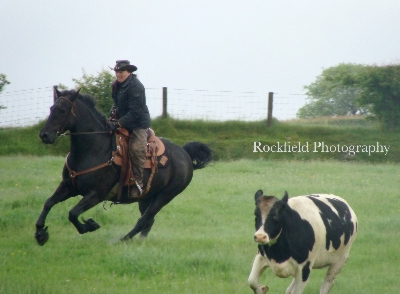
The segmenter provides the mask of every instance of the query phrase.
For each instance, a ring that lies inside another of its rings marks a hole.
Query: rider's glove
[[[116,118],[117,109],[116,106],[113,106],[110,111],[110,117],[115,118]]]
[[[110,131],[113,132],[115,132],[117,129],[121,127],[121,126],[119,122],[115,122],[111,121],[112,122],[108,122],[108,126]]]

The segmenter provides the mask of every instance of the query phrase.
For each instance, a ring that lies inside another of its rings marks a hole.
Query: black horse
[[[40,134],[43,143],[53,144],[58,136],[69,130],[70,140],[70,151],[62,172],[62,180],[53,195],[46,200],[44,207],[36,223],[36,230],[35,237],[39,245],[44,245],[49,237],[45,220],[49,212],[54,205],[75,196],[82,195],[83,197],[79,202],[69,213],[69,219],[76,228],[80,234],[95,231],[101,226],[91,218],[82,222],[78,220],[79,215],[105,200],[116,202],[116,198],[108,199],[109,193],[119,180],[120,167],[111,162],[114,137],[107,129],[107,119],[95,107],[95,101],[91,96],[82,94],[74,90],[60,92],[54,88],[55,103],[50,109],[50,115]],[[211,149],[206,145],[199,142],[190,142],[181,147],[174,144],[167,139],[161,138],[165,146],[168,163],[163,167],[157,169],[151,184],[151,188],[144,198],[138,201],[127,197],[121,197],[117,202],[127,204],[137,202],[141,215],[133,229],[120,240],[127,240],[139,233],[143,237],[147,236],[154,222],[155,215],[167,204],[187,187],[191,181],[194,170],[205,167],[212,160]],[[77,176],[70,172],[72,170],[77,172],[89,170],[101,166],[101,168]],[[150,175],[150,169],[145,169],[144,176],[145,187]]]

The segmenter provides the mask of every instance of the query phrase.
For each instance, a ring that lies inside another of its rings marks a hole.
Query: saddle
[[[129,131],[123,128],[119,128],[116,132],[116,144],[117,148],[115,152],[112,153],[112,160],[116,165],[121,166],[120,179],[118,189],[118,198],[120,200],[123,186],[130,186],[136,183],[134,177],[131,167],[131,162],[129,158],[129,137],[130,139]],[[165,154],[164,156],[165,148],[164,143],[156,136],[154,131],[148,127],[147,132],[146,160],[143,168],[147,168],[151,169],[150,176],[141,196],[140,199],[144,197],[150,189],[153,177],[158,168],[158,164],[164,167],[168,160]],[[161,159],[158,161],[158,156]]]

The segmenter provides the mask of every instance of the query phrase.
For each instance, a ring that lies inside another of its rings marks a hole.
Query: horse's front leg
[[[69,213],[69,220],[76,228],[81,235],[85,233],[94,231],[101,227],[99,224],[91,218],[84,220],[83,225],[78,219],[79,215],[93,207],[99,203],[100,199],[95,191],[91,191],[91,192],[83,196],[83,197],[79,202]]]
[[[61,182],[56,190],[52,196],[47,199],[45,203],[42,211],[36,223],[36,228],[35,237],[39,245],[43,245],[47,242],[49,238],[49,234],[45,225],[45,221],[48,214],[53,206],[58,203],[66,200],[73,196],[75,196],[73,191],[70,190],[65,182]]]

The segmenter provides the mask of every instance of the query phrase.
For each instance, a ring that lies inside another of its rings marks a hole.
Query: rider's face
[[[116,79],[117,77],[118,82],[120,82],[120,83],[126,80],[126,78],[131,74],[126,70],[122,70],[124,71],[115,71]]]

